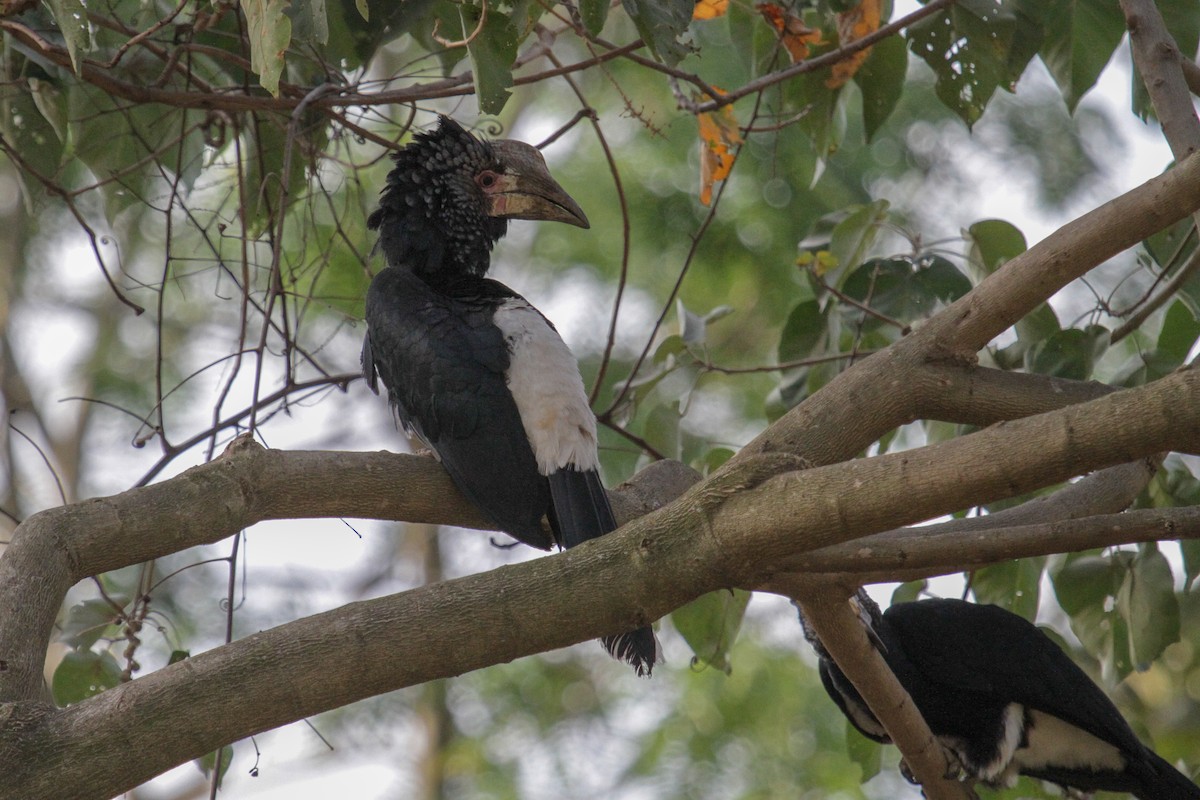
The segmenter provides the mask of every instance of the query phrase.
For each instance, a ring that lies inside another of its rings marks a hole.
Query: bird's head
[[[864,589],[860,587],[849,599],[849,603],[862,624],[869,639],[876,648],[882,652],[886,652],[887,648],[880,636],[879,629],[882,623],[882,614],[880,608]],[[832,658],[798,604],[792,601],[798,612],[804,636],[820,657],[824,659]]]
[[[380,230],[380,244],[390,265],[407,267],[429,278],[467,273],[482,274],[488,269],[491,246],[506,232],[508,219],[558,221],[584,228],[590,227],[584,212],[551,176],[542,155],[533,146],[513,140],[482,141],[444,115],[435,130],[420,134],[393,156],[396,165],[389,175],[377,210],[368,218],[368,228]]]

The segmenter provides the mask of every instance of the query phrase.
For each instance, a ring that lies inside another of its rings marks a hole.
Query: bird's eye
[[[486,171],[481,173],[477,176],[476,181],[481,188],[488,189],[495,185],[498,177],[494,172]]]

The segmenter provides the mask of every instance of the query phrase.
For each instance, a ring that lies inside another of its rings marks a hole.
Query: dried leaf
[[[881,17],[881,0],[862,0],[853,9],[836,15],[839,45],[843,47],[875,31],[880,27]],[[826,80],[826,86],[831,89],[836,89],[852,78],[869,56],[871,48],[867,47],[844,59],[839,61],[832,66],[830,78]]]
[[[805,26],[801,18],[772,3],[760,3],[755,7],[780,35],[780,42],[788,52],[793,62],[803,61],[808,57],[810,45],[822,44],[821,31]]]
[[[693,19],[698,20],[708,20],[718,18],[723,16],[728,12],[729,0],[698,0],[693,11]]]
[[[727,178],[735,161],[734,147],[742,142],[739,127],[731,106],[725,106],[714,112],[706,112],[698,115],[699,131],[701,143],[701,184],[699,200],[706,206],[710,204],[713,184]]]

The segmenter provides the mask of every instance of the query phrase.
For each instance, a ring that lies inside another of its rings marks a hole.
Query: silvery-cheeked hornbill
[[[499,529],[536,548],[572,547],[617,528],[598,471],[596,425],[575,359],[550,322],[520,295],[486,275],[493,245],[505,234],[509,219],[552,220],[586,228],[590,225],[577,203],[552,178],[539,151],[526,143],[508,140],[482,141],[444,116],[435,130],[420,134],[393,156],[395,164],[367,227],[377,231],[387,266],[373,278],[366,300],[367,333],[362,352],[363,373],[373,391],[381,380],[401,423],[430,446],[459,489]],[[660,658],[657,640],[648,626],[602,640],[609,653],[630,663],[639,675],[649,674]],[[551,536],[543,530],[542,517],[549,517]]]
[[[931,599],[893,604],[884,613],[862,589],[853,598],[873,642],[938,739],[956,757],[965,775],[992,786],[1011,786],[1021,774],[1074,790],[1126,792],[1142,800],[1200,800],[1200,788],[1139,741],[1108,697],[1050,638],[1027,620],[1002,608],[951,599]],[[855,728],[875,742],[890,742],[886,732],[842,670],[835,663],[801,613],[805,636],[818,653],[820,674],[824,687]]]

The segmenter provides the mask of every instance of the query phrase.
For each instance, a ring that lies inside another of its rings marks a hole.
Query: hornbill
[[[529,144],[508,140],[482,141],[444,115],[435,131],[420,134],[392,156],[395,163],[367,227],[377,230],[386,265],[373,279],[366,298],[367,333],[362,350],[363,376],[376,394],[380,380],[402,425],[429,445],[461,492],[500,530],[535,548],[572,547],[617,528],[598,470],[596,425],[575,359],[550,322],[519,294],[486,275],[493,245],[505,234],[509,219],[550,220],[586,228],[590,226],[580,206],[553,180],[539,152]],[[646,676],[660,659],[658,642],[649,626],[602,639],[609,652]],[[542,517],[549,517],[550,535],[542,528]]]
[[[884,613],[861,588],[852,600],[865,624],[869,636],[936,736],[967,775],[994,787],[1014,785],[1019,774],[1054,783],[1071,790],[1127,792],[1142,800],[1200,800],[1200,788],[1139,741],[1108,697],[1048,636],[1024,618],[996,606],[975,604],[955,599],[931,599],[894,604]],[[889,744],[887,733],[801,614],[805,637],[818,653],[820,675],[825,689],[853,725],[867,738]]]

